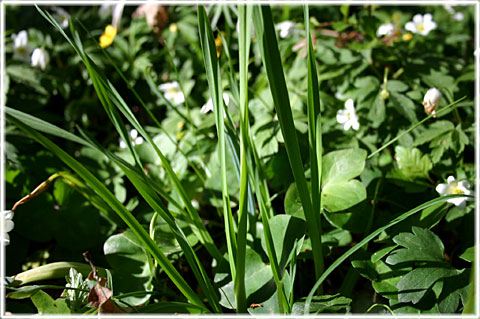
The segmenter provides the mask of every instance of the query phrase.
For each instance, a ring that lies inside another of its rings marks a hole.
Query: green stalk
[[[240,197],[238,223],[237,243],[236,276],[234,282],[234,287],[237,305],[237,313],[244,313],[247,309],[246,300],[245,277],[245,265],[247,225],[248,209],[248,169],[247,164],[248,146],[249,126],[248,103],[248,59],[250,48],[250,24],[252,12],[252,6],[247,6],[239,5],[238,9],[240,25],[239,44],[239,60],[240,90],[239,94],[240,106],[240,148],[241,166]]]
[[[225,135],[225,130],[224,115],[225,109],[222,92],[219,62],[217,58],[213,35],[207,15],[204,6],[198,5],[198,21],[200,40],[210,93],[214,105],[214,109],[217,132],[218,140],[218,154],[220,163],[222,184],[222,190],[223,210],[229,263],[232,279],[236,278],[236,256],[237,246],[232,212],[231,208],[227,181],[226,162]]]
[[[323,150],[321,124],[321,115],[318,78],[314,51],[311,39],[309,20],[309,10],[307,4],[304,9],[305,13],[305,23],[307,38],[307,45],[308,53],[307,57],[308,71],[308,104],[307,102],[309,148],[311,172],[311,194],[314,217],[316,221],[316,225],[320,238],[320,246],[321,244],[321,235],[322,231],[321,220],[321,211],[322,213],[321,198],[322,154]],[[321,247],[319,248],[319,257],[320,263],[318,273],[322,273],[324,269],[323,254]]]
[[[394,138],[375,151],[369,155],[368,155],[367,159],[369,159],[383,150],[411,131],[419,126],[435,115],[439,116],[440,113],[447,110],[454,105],[455,105],[467,98],[468,97],[464,96],[456,101],[440,109],[434,115],[433,113],[424,118],[424,119],[413,125],[407,130],[398,135]]]

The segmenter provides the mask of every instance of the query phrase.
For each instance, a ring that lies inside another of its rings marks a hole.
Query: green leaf
[[[409,98],[404,95],[395,92],[391,92],[390,95],[390,100],[392,101],[398,112],[411,122],[414,123],[418,122],[415,111],[416,109],[415,104]]]
[[[299,218],[298,218],[283,214],[281,215],[277,215],[269,219],[270,227],[274,244],[274,250],[276,254],[280,270],[281,272],[288,264],[293,250],[295,246],[295,242],[298,240],[300,241],[305,234],[306,226],[305,221]],[[261,235],[261,240],[262,246],[265,252],[268,253],[263,232]]]
[[[473,246],[468,248],[458,257],[464,260],[469,262],[473,262],[473,261],[475,257],[475,247]]]
[[[388,91],[397,92],[403,92],[407,90],[408,88],[408,84],[407,86],[404,82],[397,80],[388,80],[387,85],[387,89]]]
[[[272,272],[270,265],[265,264],[260,256],[254,250],[247,246],[245,259],[246,263],[245,268],[245,283],[247,300],[247,304],[256,303],[262,303],[271,297],[275,290],[275,285]],[[220,287],[219,292],[221,296],[220,304],[225,307],[231,309],[237,309],[233,283],[229,274],[227,262],[225,258],[224,260],[215,276],[214,282]]]
[[[328,211],[333,212],[347,209],[360,202],[366,198],[366,192],[365,188],[359,181],[351,179],[360,175],[364,169],[367,152],[361,149],[348,149],[331,152],[323,156],[322,181],[322,204]]]
[[[62,314],[64,315],[72,313],[67,305],[67,304],[65,299],[59,299],[61,298],[55,300],[46,293],[40,290],[35,294],[31,297],[31,299],[38,311],[39,315],[46,314]]]
[[[398,296],[398,300],[405,303],[410,302],[414,304],[418,303],[433,286],[437,281],[443,278],[455,276],[457,273],[457,269],[434,267],[427,267],[423,268],[416,268],[401,278],[397,286],[399,291]]]
[[[313,314],[324,313],[340,313],[340,311],[345,309],[345,312],[350,307],[351,299],[340,295],[339,293],[334,295],[329,295],[315,296],[312,300],[309,313]],[[301,298],[300,300],[295,302],[292,309],[292,315],[304,315],[305,299],[307,298]]]
[[[428,155],[422,155],[422,153],[419,149],[415,148],[408,148],[401,146],[395,146],[395,158],[399,169],[401,174],[406,181],[411,181],[417,178],[428,178],[430,169],[432,169],[433,165]]]
[[[325,209],[326,209],[330,212],[335,212],[347,209],[362,201],[366,199],[366,189],[360,181],[356,180],[351,180],[346,182],[345,181],[335,182],[328,183],[324,188],[322,192],[322,203]]]
[[[434,139],[434,138],[454,129],[454,124],[450,121],[436,121],[436,122],[430,125],[429,128],[421,132],[415,139],[413,146],[416,146],[421,145]]]
[[[386,262],[392,265],[405,262],[438,262],[442,263],[446,262],[444,255],[444,247],[442,242],[434,233],[427,229],[424,229],[414,226],[412,228],[413,233],[401,233],[394,237],[393,240],[396,244],[406,248],[401,248],[394,251],[387,257]]]
[[[139,240],[135,236],[132,231],[128,230],[123,233],[111,236],[105,241],[104,248],[104,253],[107,260],[114,270],[113,276],[115,281],[114,290],[115,295],[125,293],[136,291],[151,291],[150,283],[152,278],[149,263],[149,257]],[[149,299],[149,295],[143,296],[135,296],[124,298],[123,300],[133,305],[138,305],[143,303]]]

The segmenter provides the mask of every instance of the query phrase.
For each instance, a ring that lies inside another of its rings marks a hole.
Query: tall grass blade
[[[229,265],[232,278],[234,281],[236,277],[236,256],[237,246],[235,234],[234,224],[230,202],[227,180],[225,130],[224,116],[225,108],[222,93],[220,70],[219,63],[217,57],[216,49],[210,24],[204,6],[198,5],[198,23],[200,40],[207,77],[210,95],[213,101],[218,140],[218,152],[220,164],[222,187],[222,193],[223,209]]]
[[[289,99],[288,91],[286,86],[282,64],[278,48],[270,7],[266,5],[264,6],[254,6],[253,19],[255,27],[255,32],[268,78],[276,112],[279,120],[290,164],[292,170],[304,211],[307,223],[309,235],[312,243],[312,250],[314,261],[316,279],[320,276],[322,272],[323,257],[322,259],[320,234],[318,231],[316,218],[306,180],[298,142],[291,109]]]

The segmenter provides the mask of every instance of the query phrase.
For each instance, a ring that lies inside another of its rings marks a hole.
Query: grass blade
[[[305,214],[309,234],[312,244],[312,250],[314,259],[316,279],[321,275],[323,260],[322,256],[320,234],[317,228],[317,223],[311,199],[306,180],[298,142],[288,95],[288,91],[286,86],[282,64],[278,48],[271,12],[269,6],[255,6],[253,16],[255,31],[260,49],[264,66],[265,66],[276,111],[280,124],[290,164],[295,180]]]

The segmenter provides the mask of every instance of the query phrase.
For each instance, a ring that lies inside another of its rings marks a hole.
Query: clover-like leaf
[[[367,152],[361,149],[349,149],[330,152],[323,157],[322,176],[322,201],[323,205],[328,211],[333,212],[344,210],[353,206],[366,198],[366,191],[364,186],[358,181],[352,179],[360,175],[364,169]]]

